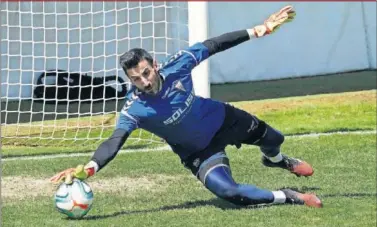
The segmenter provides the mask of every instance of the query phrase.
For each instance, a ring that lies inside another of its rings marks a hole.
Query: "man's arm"
[[[171,56],[168,61],[163,64],[162,68],[169,67],[174,70],[182,72],[191,72],[191,70],[209,57],[214,54],[235,46],[241,43],[250,39],[250,36],[247,30],[242,30],[224,34],[220,36],[209,39],[203,42],[198,42],[184,50],[179,51],[174,55]]]
[[[105,166],[115,157],[120,149],[126,141],[129,135],[129,132],[123,129],[119,128],[113,132],[113,133],[110,138],[109,138],[100,145],[95,152],[92,157],[90,162],[84,167],[88,174],[90,176],[102,169]]]
[[[286,6],[279,11],[271,15],[263,24],[255,26],[253,28],[242,30],[226,33],[217,37],[211,38],[202,42],[195,43],[195,44],[184,50],[179,51],[174,55],[170,57],[168,61],[163,64],[162,68],[168,67],[172,70],[184,75],[186,75],[185,72],[191,72],[191,70],[209,57],[217,53],[238,45],[252,38],[257,38],[265,36],[274,32],[283,24],[292,21],[296,14],[292,6]]]
[[[59,183],[63,181],[68,184],[71,184],[73,178],[77,178],[81,180],[84,180],[93,175],[100,170],[110,162],[117,154],[120,149],[126,141],[131,132],[139,126],[138,118],[129,113],[130,110],[133,111],[131,107],[132,102],[126,102],[122,110],[119,118],[117,124],[116,129],[109,138],[100,145],[95,152],[89,162],[85,165],[79,165],[75,168],[70,168],[60,172],[49,179],[54,183]]]
[[[124,129],[116,129],[113,133],[111,137],[102,143],[97,149],[93,155],[90,161],[85,165],[79,165],[75,168],[70,168],[60,172],[52,177],[50,181],[54,183],[59,183],[63,181],[67,184],[71,184],[73,179],[73,178],[77,178],[81,180],[84,180],[92,176],[101,169],[109,163],[116,155],[127,139],[129,135],[128,131]]]
[[[293,20],[296,14],[292,6],[287,6],[283,8],[278,12],[273,14],[265,21],[263,25],[259,25],[249,29],[242,30],[226,33],[217,37],[211,38],[203,42],[203,45],[208,48],[209,56],[213,55],[217,53],[238,45],[244,42],[253,38],[258,38],[270,34],[274,32],[284,23],[289,22]]]
[[[203,45],[207,47],[209,53],[209,57],[217,53],[225,50],[238,45],[250,39],[253,35],[253,34],[248,32],[248,30],[240,30],[238,31],[237,31],[226,33],[217,37],[211,38],[203,42]]]

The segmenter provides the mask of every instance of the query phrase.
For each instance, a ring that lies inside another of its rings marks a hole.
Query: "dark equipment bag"
[[[86,101],[101,101],[109,99],[124,98],[127,92],[127,87],[123,79],[115,76],[99,77],[94,77],[77,73],[72,73],[62,70],[51,70],[42,73],[39,77],[36,85],[34,89],[34,98],[41,99],[40,101],[51,102],[68,102],[75,101],[79,102]],[[48,84],[45,79],[54,77],[55,81],[53,84]],[[118,91],[112,86],[118,87],[116,86],[121,85],[122,90]],[[109,84],[105,83],[110,81],[116,81]]]

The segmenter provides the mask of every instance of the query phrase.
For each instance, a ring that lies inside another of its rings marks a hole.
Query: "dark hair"
[[[152,66],[153,64],[153,58],[146,50],[139,48],[134,48],[121,55],[119,61],[121,66],[127,75],[126,70],[136,67],[140,61],[145,60]]]

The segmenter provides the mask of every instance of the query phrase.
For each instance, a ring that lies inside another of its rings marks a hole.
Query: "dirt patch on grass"
[[[91,179],[86,182],[91,186],[94,193],[104,193],[135,194],[144,191],[153,192],[163,190],[170,182],[174,181],[176,177],[164,175],[151,175],[137,178],[124,177],[120,177],[108,179]],[[44,179],[29,177],[14,176],[16,177],[2,177],[1,188],[1,195],[3,199],[15,199],[17,200],[26,198],[31,199],[38,196],[43,196],[52,197],[56,190],[57,186],[50,183],[48,179]]]

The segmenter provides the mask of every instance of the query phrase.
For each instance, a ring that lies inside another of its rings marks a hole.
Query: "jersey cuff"
[[[246,30],[250,38],[250,39],[255,38],[257,37],[255,33],[255,31],[252,27],[252,29],[248,29]]]
[[[91,160],[90,162],[85,165],[84,170],[85,168],[88,172],[88,175],[91,176],[93,175],[98,171],[99,167],[99,166],[95,161]]]

